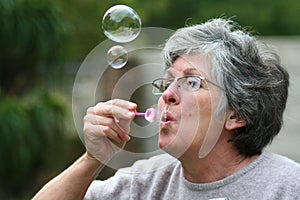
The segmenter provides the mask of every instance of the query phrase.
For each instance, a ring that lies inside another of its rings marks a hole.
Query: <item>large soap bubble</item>
[[[133,40],[139,35],[141,28],[141,20],[137,13],[131,8],[125,5],[115,5],[107,10],[103,17],[102,22],[102,28],[104,33],[107,37],[113,41],[120,43],[124,43],[129,42]]]
[[[108,63],[111,67],[115,69],[119,69],[125,66],[127,62],[128,58],[128,54],[126,49],[123,46],[117,45],[110,48],[107,53],[107,59]]]

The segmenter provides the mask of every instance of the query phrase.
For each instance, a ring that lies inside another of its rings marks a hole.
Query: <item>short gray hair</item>
[[[253,36],[243,29],[230,19],[219,18],[210,20],[203,24],[190,26],[179,29],[170,37],[166,43],[164,50],[164,58],[167,67],[170,67],[179,56],[192,53],[207,55],[211,58],[212,65],[211,74],[216,82],[225,89],[225,95],[223,95],[219,109],[234,110],[238,116],[246,120],[247,125],[235,131],[231,140],[242,155],[249,156],[261,153],[262,149],[270,143],[279,132],[283,123],[283,113],[285,109],[288,95],[289,75],[285,68],[281,65],[279,57],[274,51],[265,44],[260,42]]]

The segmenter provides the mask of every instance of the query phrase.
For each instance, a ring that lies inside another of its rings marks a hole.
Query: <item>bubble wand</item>
[[[157,115],[157,111],[153,108],[149,108],[144,112],[146,113],[139,112],[135,112],[135,116],[140,116],[144,117],[147,121],[152,122],[154,122],[156,119]]]

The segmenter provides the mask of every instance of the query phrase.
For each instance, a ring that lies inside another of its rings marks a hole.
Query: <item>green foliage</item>
[[[38,78],[38,64],[41,63],[46,64],[54,60],[57,60],[60,46],[65,32],[65,26],[60,16],[59,8],[49,0],[0,0],[0,40],[1,46],[0,63],[1,67],[0,72],[0,85],[2,92],[7,93],[19,94],[25,89],[30,88]]]
[[[58,11],[55,5],[48,1],[26,0],[4,0],[0,2],[2,3],[1,22],[2,26],[1,33],[2,44],[7,44],[3,47],[8,49],[10,51],[4,51],[1,56],[7,59],[15,58],[16,55],[21,55],[26,53],[31,57],[26,59],[37,57],[38,59],[44,58],[56,48],[57,43],[60,39],[60,35],[62,31],[63,27],[60,21]],[[28,48],[30,50],[30,54],[23,51]]]
[[[5,98],[0,100],[0,156],[1,160],[0,171],[0,188],[10,191],[20,190],[24,183],[30,179],[37,169],[43,165],[53,161],[54,160],[49,161],[48,158],[53,149],[57,149],[62,150],[61,155],[63,154],[64,135],[65,131],[66,105],[59,96],[53,93],[53,94],[44,93],[36,95],[35,98],[27,99]]]
[[[214,17],[226,16],[227,17],[234,17],[234,20],[261,35],[300,35],[300,18],[297,16],[300,11],[300,0],[253,0],[249,1],[229,0],[212,0],[208,1],[190,0],[132,0],[92,0],[80,1],[64,0],[66,1],[55,0],[63,9],[69,11],[64,13],[64,18],[71,24],[72,30],[65,47],[69,55],[72,60],[83,60],[92,49],[101,42],[106,39],[101,28],[101,23],[104,13],[112,6],[118,4],[124,4],[130,6],[138,13],[141,18],[143,27],[160,27],[172,29],[176,29],[184,26],[188,24],[194,24],[199,23]]]
[[[29,143],[30,137],[33,132],[30,122],[28,119],[28,113],[26,112],[26,108],[22,103],[15,100],[5,99],[1,100],[0,107],[0,125],[1,139],[0,152],[1,156],[0,175],[1,184],[2,188],[11,187],[16,187],[20,181],[24,179],[31,166],[31,162],[37,153],[37,146],[35,140]]]
[[[183,1],[181,0],[167,0],[163,1],[155,0],[145,0],[142,2],[137,0],[133,0],[128,3],[136,9],[141,16],[144,26],[156,26],[174,29],[185,26],[187,24],[193,24],[202,22],[211,18],[223,16],[232,17],[243,26],[250,26],[257,32],[263,35],[300,35],[300,29],[299,25],[300,21],[298,14],[300,11],[300,1],[296,0],[253,0],[249,1],[229,0],[212,0],[208,1],[190,0]]]
[[[0,42],[2,47],[0,57],[0,87],[2,93],[20,95],[39,81],[42,82],[45,74],[60,67],[59,61],[82,61],[92,49],[102,41],[106,39],[101,28],[102,17],[107,9],[116,4],[125,4],[133,8],[140,15],[143,27],[160,27],[174,29],[190,24],[202,22],[213,17],[225,16],[230,17],[234,16],[234,20],[254,31],[262,35],[300,35],[300,19],[297,15],[300,11],[300,0],[256,0],[246,1],[230,0],[226,1],[222,0],[201,1],[197,0],[142,0],[105,0],[101,1],[95,0],[76,1],[68,0],[1,0],[0,5]]]

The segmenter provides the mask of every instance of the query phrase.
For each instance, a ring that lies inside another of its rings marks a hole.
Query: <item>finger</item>
[[[106,116],[111,117],[112,116],[116,118],[117,119],[125,119],[130,120],[128,119],[133,119],[135,114],[134,113],[134,112],[129,110],[126,108],[115,106],[111,104],[101,104],[101,106],[97,105],[97,107],[96,105],[93,112],[97,115]]]
[[[115,130],[117,132],[124,132],[122,128],[116,123],[113,117],[105,117],[97,115],[91,114],[87,114],[84,118],[84,123],[90,123],[94,125],[99,125],[108,126]]]
[[[122,109],[122,108],[127,111],[128,110],[132,112],[136,111],[137,106],[135,103],[120,99],[114,99],[103,103],[103,102],[98,103],[95,107],[95,111],[97,114],[101,114],[101,113],[105,115],[105,114],[109,115],[112,114],[112,110],[114,107],[116,110],[115,109],[116,113],[118,111],[116,108],[120,108],[121,111]]]
[[[131,119],[130,118],[131,114],[129,113],[130,111],[119,108],[110,104],[99,102],[95,107],[91,107],[87,109],[86,115],[94,115],[110,117],[114,117],[117,122],[119,118]],[[94,124],[96,124],[95,122]]]
[[[104,135],[112,141],[115,142],[120,143],[124,141],[119,137],[119,136],[118,132],[114,131],[114,129],[110,128],[111,127],[99,125],[98,127],[103,131]]]
[[[94,125],[98,125],[99,124],[99,120],[97,119],[97,115],[89,113],[88,113],[84,116],[83,120],[84,124],[89,123]]]
[[[106,102],[100,102],[93,107],[88,108],[87,113],[95,113],[95,107],[97,111],[103,106],[105,105],[109,105],[114,106],[121,107],[125,109],[127,109],[131,111],[135,111],[137,107],[137,104],[132,102],[120,99],[114,99],[110,100]]]
[[[86,123],[84,126],[85,139],[88,140],[92,141],[96,141],[100,139],[103,137],[107,138],[114,142],[119,143],[123,142],[122,140],[114,130],[106,126],[99,125],[95,125],[90,123]]]
[[[86,114],[95,114],[95,107],[93,106],[94,107],[89,107],[86,112]],[[100,104],[99,102],[98,104]]]
[[[128,134],[129,130],[130,129],[125,126],[122,126],[122,123],[126,120],[122,120],[118,122],[111,118],[99,116],[96,116],[99,125],[101,125],[106,126],[114,130],[122,140],[127,142],[128,140],[129,142],[130,138]],[[127,123],[129,124],[130,122],[128,121]]]
[[[121,138],[122,141],[126,141],[126,142],[130,140],[130,138],[127,133],[127,132],[122,129],[119,124],[117,124],[114,120],[114,119],[107,117],[100,116],[91,114],[87,114],[84,118],[84,122],[85,124],[100,125],[103,127],[106,127],[109,129],[111,129],[118,134],[119,138]],[[98,130],[101,132],[104,130]],[[107,131],[106,128],[105,129],[104,131]]]
[[[137,108],[137,104],[126,100],[120,99],[114,99],[107,101],[108,104],[112,104],[112,105],[120,107],[131,110],[135,110]]]

